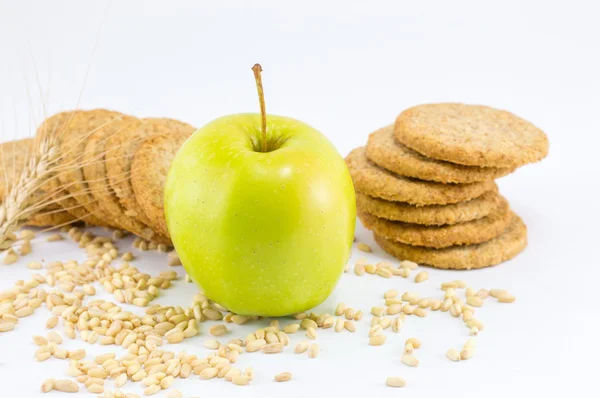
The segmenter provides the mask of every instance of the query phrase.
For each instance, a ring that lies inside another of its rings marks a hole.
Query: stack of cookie
[[[371,134],[366,147],[357,148],[347,156],[346,161],[355,184],[358,215],[365,227],[373,231],[375,239],[384,250],[399,258],[446,269],[470,269],[494,265],[516,256],[527,244],[526,227],[521,218],[510,210],[507,200],[500,195],[494,179],[507,175],[522,165],[540,160],[548,154],[548,141],[546,135],[530,123],[510,113],[487,107],[458,104],[430,104],[413,107],[401,113],[394,124],[380,129]]]
[[[37,131],[38,139],[50,134],[58,137],[58,171],[42,189],[46,194],[45,203],[49,203],[27,222],[31,226],[59,226],[81,221],[91,225],[110,227],[130,232],[152,242],[171,244],[163,210],[163,187],[170,164],[180,146],[196,129],[186,123],[166,118],[152,118],[140,119],[112,111],[98,109],[87,111],[80,110],[59,113],[46,119]],[[26,155],[31,152],[35,144],[33,138],[0,144],[0,151],[7,176],[8,184],[0,193],[0,201],[12,183],[16,181],[26,163]]]

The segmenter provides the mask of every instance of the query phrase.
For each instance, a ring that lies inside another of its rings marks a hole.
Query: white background
[[[354,335],[320,332],[321,357],[313,361],[286,353],[278,356],[242,355],[241,366],[253,365],[258,376],[252,386],[241,388],[220,381],[180,380],[175,385],[189,396],[326,396],[405,395],[410,397],[536,395],[598,396],[599,319],[597,290],[600,271],[597,249],[600,127],[600,40],[599,9],[595,1],[391,1],[387,2],[317,1],[290,2],[142,1],[116,1],[106,9],[105,2],[80,1],[0,1],[0,127],[3,141],[30,134],[43,115],[43,103],[49,113],[76,107],[90,58],[91,68],[80,104],[82,108],[105,107],[140,116],[171,116],[199,126],[223,114],[258,110],[251,65],[262,62],[268,112],[300,118],[322,131],[344,155],[365,142],[369,132],[392,121],[402,109],[423,102],[455,101],[486,104],[510,110],[544,128],[551,142],[550,156],[541,163],[525,167],[500,181],[501,190],[528,225],[530,245],[517,259],[491,269],[467,272],[430,271],[431,282],[417,286],[406,280],[344,275],[333,297],[320,307],[329,312],[339,300],[366,311],[381,303],[381,293],[391,287],[439,296],[438,282],[460,278],[477,287],[506,287],[518,296],[514,305],[487,304],[478,314],[485,324],[476,356],[468,362],[453,364],[443,357],[449,347],[459,348],[468,336],[462,324],[446,314],[435,314],[425,319],[410,319],[401,335],[390,335],[385,347],[367,347],[367,318]],[[31,335],[40,333],[47,315],[42,307],[35,317],[20,322],[16,332],[0,334],[0,397],[34,397],[43,378],[63,376],[67,364],[54,360],[34,364]],[[50,245],[39,239],[32,255],[11,266],[0,266],[0,290],[31,274],[24,266],[29,259],[62,260],[84,257],[81,251],[66,241]],[[411,369],[399,363],[403,341],[413,335],[423,340],[419,368]],[[180,282],[160,302],[183,305],[189,303],[195,287]],[[166,268],[164,256],[147,252],[137,266],[154,274]],[[402,392],[383,386],[386,376],[402,375],[409,384]],[[292,371],[295,379],[286,385],[271,382],[274,373]],[[202,337],[186,342],[185,350],[203,354]],[[372,242],[369,233],[358,226],[357,239]],[[39,74],[43,101],[36,87],[35,68]],[[379,249],[371,259],[388,258]],[[249,329],[240,328],[234,334],[242,338]],[[101,27],[97,49],[92,59],[93,47]],[[32,94],[31,106],[27,98],[27,86]],[[68,348],[86,343],[70,342]]]

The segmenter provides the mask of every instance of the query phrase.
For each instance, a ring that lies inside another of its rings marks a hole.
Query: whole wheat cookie
[[[430,158],[471,166],[510,168],[513,169],[528,163],[539,161],[547,155],[549,146],[546,134],[529,122],[508,112],[485,106],[449,103],[419,105],[404,111],[395,120],[395,136],[400,143]]]
[[[88,185],[83,173],[84,162],[83,157],[89,138],[98,131],[106,128],[112,124],[116,123],[124,117],[121,113],[99,109],[87,111],[76,111],[72,118],[62,131],[61,155],[61,165],[69,167],[63,172],[59,174],[59,179],[73,198],[89,212],[109,226],[119,228],[118,223],[113,219],[113,215],[102,208]]]
[[[427,226],[387,220],[362,212],[358,212],[358,217],[366,228],[375,232],[379,235],[395,241],[410,245],[437,248],[442,248],[452,246],[478,244],[489,240],[501,234],[510,223],[512,215],[506,200],[502,197],[500,205],[487,216],[476,220],[456,224],[440,226]]]
[[[135,217],[130,216],[122,205],[109,183],[106,170],[106,159],[111,157],[114,154],[106,152],[106,142],[108,138],[126,129],[131,129],[136,130],[141,123],[139,119],[133,117],[125,116],[121,119],[109,124],[93,133],[87,141],[86,149],[83,154],[83,170],[84,176],[89,187],[99,206],[106,212],[112,215],[114,221],[120,229],[128,231],[145,239],[160,243],[171,244],[169,239],[157,234],[148,226],[144,224]]]
[[[430,181],[445,183],[469,183],[494,179],[504,176],[512,172],[511,168],[480,167],[465,166],[426,157],[414,151],[399,143],[394,136],[394,126],[392,125],[380,129],[370,134],[366,148],[367,157],[378,166],[400,175]]]
[[[3,171],[2,181],[0,183],[0,201],[3,201],[10,189],[18,180],[31,155],[35,150],[36,143],[34,139],[23,139],[21,140],[7,142],[0,144],[0,166]],[[74,217],[56,204],[50,204],[39,211],[30,218],[25,224],[35,226],[56,226],[69,224],[76,221]]]
[[[345,159],[354,183],[356,190],[373,197],[380,198],[391,201],[403,202],[418,206],[446,204],[462,202],[480,196],[484,193],[495,188],[495,184],[492,180],[467,184],[445,184],[433,182],[428,182],[400,176],[378,167],[367,159],[364,146],[353,150]]]
[[[151,223],[150,225],[157,231],[165,236],[169,236],[164,213],[164,187],[169,168],[177,152],[190,135],[183,132],[157,135],[146,139],[134,155],[131,172],[131,181],[136,199]]]
[[[500,199],[496,189],[485,193],[481,196],[467,201],[444,205],[415,206],[405,203],[388,201],[356,192],[357,210],[368,213],[377,217],[389,220],[422,225],[450,225],[475,220],[485,217],[498,207]]]
[[[75,197],[76,195],[70,192],[63,183],[59,180],[59,176],[55,175],[50,178],[47,184],[41,188],[54,198],[59,205],[72,215],[77,219],[92,225],[105,226],[109,226],[106,221],[89,212]],[[81,111],[69,111],[56,114],[46,119],[37,130],[38,137],[42,138],[48,135],[55,135],[58,146],[61,147],[64,140],[64,136],[68,129],[81,118]],[[68,156],[61,152],[59,159],[61,163],[67,167],[78,167],[71,164],[66,164],[65,157]],[[84,136],[79,138],[85,140]]]
[[[146,119],[142,119],[142,124],[136,129],[128,129],[120,131],[108,138],[106,145],[106,150],[112,155],[106,159],[106,169],[110,184],[129,216],[137,218],[145,224],[152,227],[153,223],[140,206],[135,196],[131,181],[131,174],[133,158],[135,153],[146,139],[158,134],[171,133],[184,133],[190,135],[195,131],[195,128],[186,123],[171,119],[165,118],[150,118]]]
[[[513,258],[525,249],[527,245],[527,229],[520,217],[513,213],[510,225],[503,233],[493,239],[481,244],[464,246],[453,246],[442,249],[428,248],[408,245],[389,240],[374,233],[375,240],[386,252],[399,259],[413,261],[417,263],[443,269],[455,269],[459,270],[470,269],[476,269],[496,265]]]

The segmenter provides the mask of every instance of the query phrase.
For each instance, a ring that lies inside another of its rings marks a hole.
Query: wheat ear
[[[21,227],[26,220],[31,217],[36,210],[35,204],[39,202],[45,194],[38,189],[52,176],[57,163],[59,155],[58,141],[55,134],[45,134],[37,139],[35,150],[22,171],[18,181],[13,185],[3,201],[0,205],[0,247],[4,247],[14,231]]]

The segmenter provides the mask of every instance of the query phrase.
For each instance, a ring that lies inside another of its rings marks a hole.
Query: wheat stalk
[[[5,247],[14,231],[21,227],[27,219],[31,217],[36,209],[36,203],[42,200],[47,193],[41,192],[39,188],[52,176],[56,167],[59,155],[58,140],[56,134],[46,134],[37,139],[35,150],[23,169],[17,182],[11,187],[4,200],[0,205],[0,247]]]

